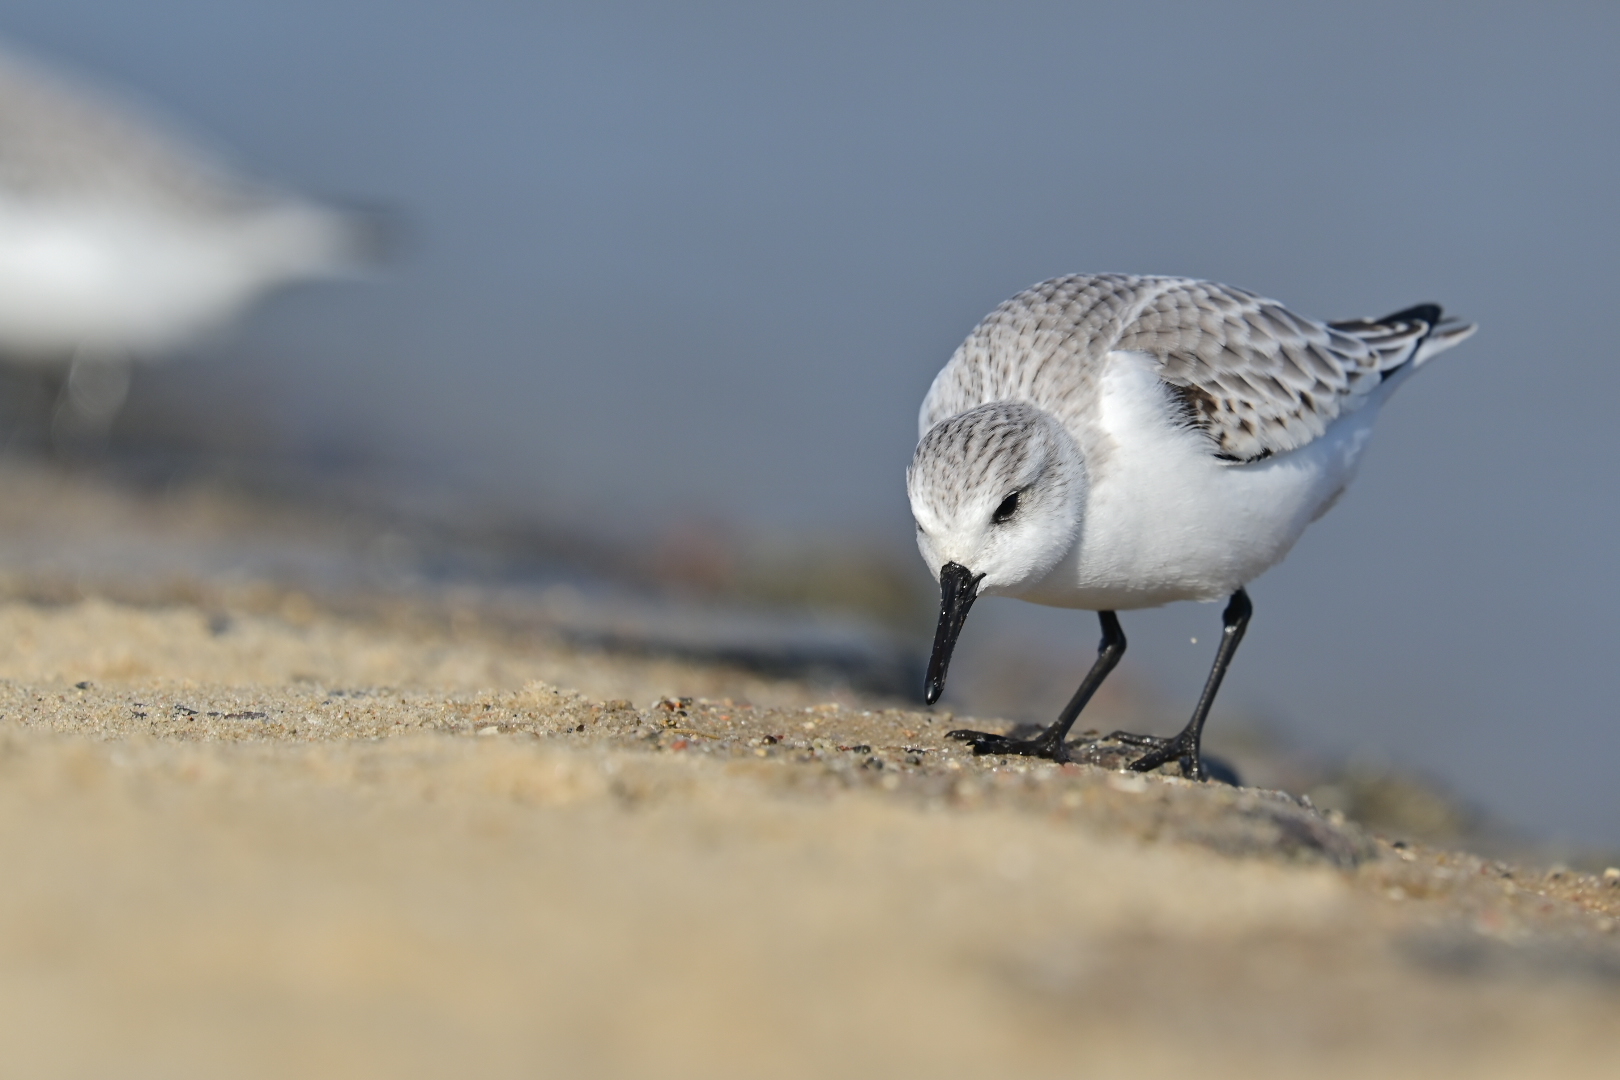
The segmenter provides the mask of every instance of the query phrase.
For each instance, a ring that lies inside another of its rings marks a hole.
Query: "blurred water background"
[[[1482,324],[1480,335],[1400,391],[1352,493],[1252,590],[1258,613],[1211,727],[1244,721],[1326,754],[1413,767],[1529,833],[1581,845],[1620,845],[1617,600],[1613,308],[1620,223],[1620,11],[1606,5],[964,4],[672,5],[152,0],[3,0],[0,34],[20,49],[151,103],[221,147],[240,168],[318,197],[388,208],[407,224],[402,256],[373,282],[284,291],[233,329],[135,374],[128,402],[88,465],[146,484],[207,475],[287,496],[371,507],[397,524],[361,560],[486,581],[599,582],[778,609],[821,609],[912,643],[928,632],[931,587],[912,548],[902,481],[922,392],[978,317],[1019,288],[1059,273],[1108,270],[1195,275],[1243,285],[1317,317],[1372,315],[1429,299]],[[979,605],[959,648],[958,705],[1034,719],[1066,699],[1096,644],[1093,617],[996,600]],[[1126,680],[1178,713],[1206,674],[1219,609],[1186,605],[1127,617]],[[499,551],[493,563],[447,552]],[[14,439],[11,458],[42,452]]]

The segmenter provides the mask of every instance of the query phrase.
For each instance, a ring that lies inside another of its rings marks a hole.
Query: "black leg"
[[[1148,753],[1131,763],[1130,769],[1141,772],[1150,771],[1170,761],[1178,761],[1184,777],[1206,781],[1208,774],[1201,757],[1201,733],[1214,699],[1252,615],[1252,604],[1241,587],[1232,596],[1223,614],[1223,635],[1213,667],[1190,720],[1180,733],[1169,739],[1118,732],[1111,734],[1108,739],[1130,745],[1150,748]]]
[[[1027,740],[963,729],[949,732],[947,737],[970,743],[975,754],[1000,754],[1042,757],[1061,762],[1068,760],[1064,740],[1081,712],[1107,676],[1118,663],[1125,651],[1127,643],[1116,614],[1111,611],[1098,612],[1103,635],[1099,647],[1097,660],[1054,724],[1035,738]]]

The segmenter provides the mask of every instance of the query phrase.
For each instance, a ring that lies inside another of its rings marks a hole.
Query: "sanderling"
[[[379,228],[364,217],[331,209],[243,178],[156,118],[119,99],[8,51],[0,51],[0,357],[15,365],[76,370],[62,390],[91,412],[115,410],[122,400],[118,372],[129,360],[159,357],[227,323],[267,291],[296,281],[357,271],[375,258]]]
[[[975,328],[935,379],[919,413],[920,440],[906,477],[920,551],[941,585],[941,612],[925,684],[928,703],[938,701],[955,641],[977,595],[999,595],[1098,612],[1103,634],[1097,661],[1055,723],[1032,740],[963,730],[949,733],[982,754],[1023,754],[1067,761],[1064,739],[1084,706],[1124,653],[1126,641],[1115,612],[1187,600],[1228,600],[1216,660],[1188,724],[1170,739],[1118,731],[1108,738],[1146,750],[1130,767],[1143,772],[1175,760],[1186,777],[1207,778],[1199,747],[1205,718],[1252,613],[1244,585],[1283,558],[1308,524],[1330,509],[1352,478],[1380,406],[1398,384],[1430,358],[1472,335],[1475,327],[1443,318],[1440,306],[1425,303],[1378,319],[1323,323],[1297,316],[1278,303],[1239,289],[1191,279],[1110,275],[1060,277],[1034,286],[1001,305]]]

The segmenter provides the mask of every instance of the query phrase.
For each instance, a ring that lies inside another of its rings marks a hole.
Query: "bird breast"
[[[1033,602],[1092,610],[1121,610],[1157,606],[1179,600],[1221,600],[1283,558],[1306,528],[1342,491],[1353,476],[1381,400],[1337,420],[1324,435],[1299,450],[1245,465],[1222,462],[1206,434],[1188,425],[1155,372],[1153,358],[1134,352],[1107,353],[1100,375],[1089,442],[1099,451],[1086,454],[1090,481],[1079,537],[1065,558],[1043,580],[1015,594]]]

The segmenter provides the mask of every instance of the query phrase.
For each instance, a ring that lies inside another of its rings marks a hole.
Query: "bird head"
[[[926,698],[932,704],[941,694],[950,655],[972,603],[980,594],[1016,594],[1044,579],[1072,547],[1079,533],[1087,478],[1081,454],[1073,439],[1056,418],[1031,404],[1005,401],[983,405],[935,424],[921,439],[907,473],[907,487],[921,554],[941,586],[941,613],[927,679]]]

